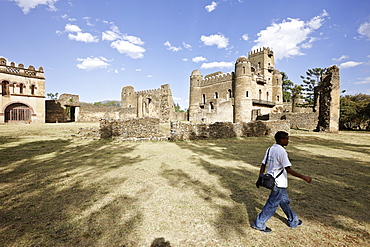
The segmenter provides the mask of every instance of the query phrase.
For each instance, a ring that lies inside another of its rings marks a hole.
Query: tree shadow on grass
[[[361,222],[369,223],[368,208],[370,202],[368,193],[364,193],[369,185],[367,176],[369,169],[368,164],[359,160],[334,157],[329,157],[322,155],[312,155],[292,147],[288,147],[294,170],[313,177],[314,181],[310,184],[290,176],[289,194],[292,201],[292,208],[303,218],[318,222],[324,225],[354,233],[364,240],[370,237],[367,231],[361,228]],[[190,150],[199,155],[196,163],[210,174],[218,176],[222,186],[232,192],[230,198],[236,202],[245,204],[249,225],[253,222],[258,213],[262,208],[265,200],[261,200],[261,193],[267,200],[268,192],[255,189],[254,184],[257,178],[258,169],[254,172],[244,168],[220,165],[220,160],[245,162],[254,165],[258,168],[266,149],[272,143],[256,144],[254,139],[240,139],[214,140],[191,142],[177,142],[181,148]],[[220,235],[226,237],[223,227],[225,224],[239,234],[243,233],[242,228],[245,228],[245,221],[231,217],[229,212],[240,217],[246,212],[239,208],[223,207],[218,224]],[[354,149],[351,145],[332,141],[320,144],[317,138],[304,137],[305,143],[316,145],[322,145],[323,149],[328,147],[336,149],[340,148],[357,153],[357,148],[368,148],[361,145]],[[287,222],[284,218],[276,214],[274,215],[282,221]],[[218,164],[210,163],[209,158],[216,160]],[[300,138],[295,138],[294,143],[301,142]],[[215,150],[214,145],[222,149]],[[207,156],[207,160],[202,158]]]
[[[78,246],[105,245],[110,243],[114,246],[135,246],[135,237],[132,233],[141,220],[142,216],[136,199],[126,195],[119,190],[126,178],[121,170],[142,160],[137,157],[131,157],[127,155],[135,149],[135,145],[116,145],[106,141],[96,141],[74,147],[69,140],[51,140],[31,142],[13,147],[5,148],[0,151],[1,159],[0,179],[1,183],[0,202],[0,242],[6,246],[10,245],[19,246],[24,245],[45,246]]]

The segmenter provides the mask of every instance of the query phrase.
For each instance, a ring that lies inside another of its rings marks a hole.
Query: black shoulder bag
[[[277,178],[283,173],[284,169],[284,167],[281,172],[275,178],[270,174],[261,174],[259,177],[257,182],[259,186],[262,186],[266,188],[271,190],[274,188],[275,184],[275,179]],[[266,158],[264,162],[264,163],[267,167],[268,156],[269,157],[270,148],[269,147],[268,152]]]

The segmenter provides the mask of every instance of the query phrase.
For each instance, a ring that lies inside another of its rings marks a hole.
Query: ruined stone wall
[[[79,116],[77,121],[80,122],[99,122],[101,118],[102,119],[128,119],[135,118],[137,109],[135,108],[129,108],[111,107],[101,106],[85,105],[81,105],[80,107]]]
[[[274,135],[278,131],[285,131],[289,133],[290,127],[289,121],[274,120],[272,121],[257,121],[245,123],[218,122],[210,124],[201,124],[193,123],[175,122],[171,123],[171,140],[174,141],[190,140],[209,139],[231,138],[234,137],[244,137],[255,136]]]
[[[112,138],[116,139],[133,141],[142,140],[167,140],[167,137],[160,133],[159,129],[159,125],[160,121],[158,118],[138,118],[134,119],[120,120],[108,119],[104,119],[100,120],[100,134],[101,138]]]
[[[307,113],[289,113],[288,112],[284,113],[270,114],[269,117],[270,120],[288,120],[290,123],[290,128],[293,129],[300,129],[315,130],[318,120],[318,113],[311,112]]]
[[[66,112],[66,110],[61,103],[56,100],[46,100],[45,103],[45,122],[48,123],[67,122],[68,116]]]
[[[321,83],[318,89],[319,95],[319,119],[316,130],[320,131],[326,131],[335,133],[339,131],[339,126],[340,104],[340,83],[339,68],[335,65],[327,68],[326,74]]]

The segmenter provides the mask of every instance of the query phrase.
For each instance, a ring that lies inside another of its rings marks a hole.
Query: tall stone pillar
[[[339,129],[340,105],[340,80],[339,69],[335,64],[327,69],[326,75],[325,75],[320,86],[319,97],[319,119],[316,131],[325,131],[330,132],[337,133]]]

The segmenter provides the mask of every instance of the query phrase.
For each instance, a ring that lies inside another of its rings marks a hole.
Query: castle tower
[[[273,52],[270,48],[266,48],[264,47],[253,51],[248,54],[248,58],[252,65],[256,68],[258,74],[259,73],[266,78],[268,77],[269,73],[273,71],[274,69],[274,61]]]
[[[235,78],[233,87],[234,97],[234,122],[247,122],[251,121],[252,105],[252,98],[249,97],[248,91],[251,87],[251,65],[247,57],[242,56],[237,59],[235,66]]]
[[[127,108],[136,107],[137,105],[137,101],[136,94],[134,90],[134,87],[130,86],[127,86],[122,88],[121,97],[121,107],[123,108]]]
[[[198,70],[194,70],[191,75],[190,78],[190,87],[189,106],[189,121],[193,121],[194,120],[192,114],[198,112],[199,106],[199,102],[201,102],[201,95],[200,84],[203,79],[203,77],[200,71]]]

